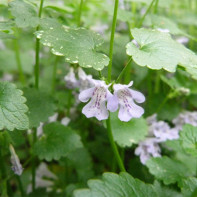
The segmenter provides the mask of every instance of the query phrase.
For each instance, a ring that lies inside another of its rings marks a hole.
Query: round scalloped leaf
[[[125,172],[121,172],[120,175],[113,173],[104,173],[102,177],[102,180],[89,180],[88,183],[89,189],[79,189],[74,191],[74,197],[101,197],[105,196],[110,197],[132,197],[147,196],[156,197],[157,195],[152,185],[143,183],[143,182],[137,179],[134,179],[132,176]]]
[[[128,122],[123,122],[118,119],[118,117],[117,113],[111,113],[111,119],[113,136],[118,145],[122,147],[129,147],[133,145],[133,144],[137,144],[140,141],[144,139],[147,133],[148,129],[147,123],[146,122],[143,118],[133,119],[132,119]]]
[[[6,129],[12,131],[15,129],[21,130],[25,130],[29,128],[29,121],[27,116],[26,113],[28,111],[28,107],[24,104],[27,100],[22,96],[23,92],[21,90],[17,89],[15,85],[11,83],[5,82],[0,82],[0,130]]]
[[[22,28],[31,27],[36,27],[39,23],[39,18],[38,18],[36,10],[34,6],[33,5],[22,0],[14,0],[9,3],[11,13],[15,18],[15,22],[17,26]]]
[[[162,68],[170,72],[175,72],[177,65],[183,66],[188,73],[192,74],[191,70],[197,69],[197,56],[191,51],[175,41],[174,41],[168,33],[158,32],[160,31],[141,28],[142,29],[135,29],[131,30],[134,38],[139,46],[137,46],[132,42],[128,43],[126,47],[127,49],[127,54],[131,56],[136,63],[141,66],[146,66],[151,69],[160,69]],[[195,76],[195,74],[192,75]]]
[[[197,127],[195,127],[191,125],[185,125],[180,133],[180,139],[183,149],[188,153],[194,156],[195,157],[197,157]]]
[[[184,164],[179,161],[174,160],[165,156],[163,157],[158,157],[152,158],[146,162],[146,165],[149,169],[150,173],[154,175],[158,180],[162,180],[164,183],[165,184],[171,184],[173,183],[183,181],[181,180],[188,176],[188,169]]]
[[[53,115],[55,111],[55,107],[53,98],[49,95],[41,90],[39,90],[28,88],[30,89],[24,89],[24,94],[27,99],[27,103],[26,103],[29,109],[28,115],[29,119],[29,126],[30,128],[34,127],[38,127],[40,124],[40,122],[45,122],[47,121],[49,117]]]
[[[81,144],[80,136],[74,131],[70,128],[63,125],[57,122],[53,123],[51,123],[46,125],[43,127],[44,133],[42,137],[35,143],[34,148],[34,154],[36,154],[40,159],[44,159],[48,161],[50,161],[53,159],[58,161],[61,157],[66,156],[77,149],[82,147],[82,142]]]
[[[85,67],[87,68],[92,67],[97,70],[102,70],[106,66],[107,66],[109,62],[109,58],[104,54],[100,52],[97,52],[97,48],[102,45],[103,41],[100,35],[85,29],[81,28],[73,29],[65,27],[58,23],[54,20],[50,19],[43,19],[41,22],[41,26],[43,30],[36,32],[36,36],[40,39],[41,43],[46,46],[52,47],[52,53],[59,56],[65,56],[65,60],[70,63],[78,63],[81,67]]]

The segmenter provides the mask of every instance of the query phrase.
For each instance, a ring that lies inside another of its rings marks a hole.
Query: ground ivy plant
[[[190,197],[197,196],[197,91],[196,85],[197,75],[197,5],[196,0],[107,0],[99,1],[77,0],[0,0],[0,164],[0,196],[5,197],[59,196],[72,197]]]

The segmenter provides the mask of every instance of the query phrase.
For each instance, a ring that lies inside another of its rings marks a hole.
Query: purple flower
[[[79,86],[79,90],[80,92],[86,89],[93,87],[94,84],[93,83],[92,75],[87,75],[79,66],[78,70]]]
[[[109,113],[106,107],[106,101],[110,98],[108,97],[112,97],[112,95],[109,91],[108,89],[109,85],[106,85],[104,81],[97,80],[93,80],[93,82],[95,85],[95,87],[82,91],[79,95],[79,100],[82,102],[86,102],[90,99],[89,103],[85,105],[83,109],[82,108],[82,113],[88,118],[95,117],[99,120],[104,120],[108,118],[109,114]]]
[[[136,155],[140,156],[140,160],[142,164],[145,164],[147,160],[151,158],[152,157],[158,157],[162,156],[160,154],[161,150],[156,139],[154,138],[147,138],[147,139],[139,143],[137,148],[135,150],[135,155]]]
[[[163,142],[167,140],[174,140],[179,138],[179,135],[177,130],[175,129],[171,129],[169,125],[165,122],[163,121],[159,121],[155,123],[153,123],[150,127],[150,129],[154,131],[153,132],[155,136],[158,140],[158,141]]]
[[[148,133],[149,137],[156,137],[157,141],[159,142],[163,142],[167,140],[171,140],[178,139],[179,137],[178,131],[175,129],[171,129],[169,125],[166,122],[162,121],[157,121],[157,114],[153,114],[152,116],[147,117],[147,119],[146,120],[149,127]]]
[[[137,91],[129,89],[130,85],[131,87],[133,83],[132,81],[127,85],[115,84],[113,87],[114,91],[114,95],[110,97],[109,96],[107,107],[109,111],[114,112],[120,107],[118,116],[121,121],[123,121],[127,122],[133,118],[137,118],[141,117],[144,112],[144,109],[141,107],[135,104],[134,99],[137,103],[141,103],[145,101],[145,98],[143,94]]]
[[[175,127],[177,130],[181,130],[184,124],[191,124],[193,126],[197,126],[197,113],[196,111],[192,112],[187,111],[183,113],[178,114],[180,115],[174,119],[172,120],[174,121],[172,121],[175,126]]]
[[[71,66],[68,73],[64,78],[65,82],[66,82],[66,86],[68,89],[72,89],[77,87],[78,86],[78,82],[75,76],[74,70]]]

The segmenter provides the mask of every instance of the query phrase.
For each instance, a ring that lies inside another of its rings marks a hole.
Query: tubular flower
[[[114,95],[111,97],[109,97],[107,107],[109,111],[114,112],[120,107],[118,116],[121,121],[123,121],[127,122],[133,118],[137,118],[141,117],[144,112],[144,109],[141,107],[137,105],[136,105],[134,101],[138,102],[136,103],[141,103],[145,101],[145,98],[143,94],[137,91],[129,89],[129,87],[131,87],[133,83],[132,81],[127,85],[115,84],[113,87],[114,91]]]
[[[66,82],[66,86],[68,89],[72,89],[77,87],[78,83],[78,82],[75,76],[74,70],[71,66],[68,73],[64,78],[65,82]]]
[[[106,107],[106,103],[109,98],[113,96],[112,95],[109,91],[108,89],[109,85],[106,85],[104,81],[97,80],[93,80],[95,87],[82,91],[79,95],[79,100],[82,102],[86,102],[90,99],[89,103],[83,107],[82,112],[87,118],[95,117],[99,120],[104,120],[108,118],[109,114],[109,113]]]
[[[147,138],[147,139],[139,143],[137,148],[135,150],[135,155],[136,155],[140,156],[140,160],[142,164],[145,164],[147,160],[148,160],[152,157],[161,157],[160,153],[161,151],[161,150],[156,139],[154,138]]]
[[[87,75],[84,71],[84,70],[79,67],[78,70],[79,86],[79,90],[80,92],[86,89],[93,87],[93,82],[92,75]]]

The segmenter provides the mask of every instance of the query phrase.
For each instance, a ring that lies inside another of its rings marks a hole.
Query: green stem
[[[127,69],[129,66],[132,60],[132,57],[131,57],[124,68],[119,75],[116,81],[117,84],[123,76],[125,72],[126,70],[127,72]]]
[[[2,149],[1,151],[2,147],[0,147],[0,164],[1,176],[0,176],[2,184],[0,184],[0,187],[2,191],[2,197],[8,197],[7,190],[7,174],[6,170],[5,161],[3,157],[3,151]]]
[[[67,114],[68,118],[70,116],[70,112],[72,101],[71,103],[72,95],[72,90],[67,90],[69,91],[68,94],[69,94],[68,97],[68,101]]]
[[[156,14],[158,10],[158,8],[159,0],[156,0],[154,8],[154,14]]]
[[[78,17],[77,22],[78,27],[80,27],[81,21],[81,16],[83,5],[83,0],[81,0],[80,4]]]
[[[36,50],[35,55],[35,86],[38,90],[39,88],[39,71],[40,73],[39,61],[40,45],[40,41],[37,37],[36,39],[36,45],[35,52]],[[40,5],[38,17],[41,18],[42,11],[43,5],[44,0],[41,0],[40,3]],[[36,29],[37,32],[40,28],[40,27],[39,25]]]
[[[36,160],[35,156],[33,156],[32,161],[32,191],[35,191],[36,181],[35,179],[36,175]],[[33,141],[32,148],[35,143],[37,139],[37,135],[36,137],[37,133],[37,130],[35,129],[33,129]],[[32,153],[33,155],[33,150]]]
[[[167,95],[159,106],[156,111],[156,113],[160,112],[160,111],[166,103],[168,101],[169,97],[169,96],[171,92],[168,94]]]
[[[155,85],[155,94],[159,93],[160,87],[160,78],[161,70],[160,70],[156,72],[156,76]]]
[[[119,167],[122,172],[126,172],[124,165],[121,158],[117,147],[114,141],[112,132],[111,125],[110,114],[109,117],[106,121],[107,126],[107,130],[108,136],[113,152]]]
[[[16,60],[17,65],[19,73],[19,78],[22,85],[25,85],[25,78],[22,67],[20,55],[20,51],[19,46],[18,39],[17,37],[14,41],[15,54]]]
[[[20,177],[16,175],[17,180],[19,185],[19,187],[21,194],[22,197],[25,197],[26,195],[24,191],[22,183]]]
[[[156,0],[152,0],[151,4],[150,4],[145,13],[139,22],[137,26],[138,28],[142,26],[143,23],[145,18],[151,9],[155,1]]]
[[[51,92],[54,93],[56,85],[56,79],[57,69],[57,65],[59,60],[59,56],[56,56],[55,62],[54,63],[52,77],[52,81]]]
[[[114,38],[116,26],[117,16],[118,8],[119,0],[115,0],[115,4],[114,9],[113,19],[111,33],[110,44],[109,57],[110,59],[108,67],[108,82],[111,82],[111,79],[112,65],[113,49],[114,42]]]

